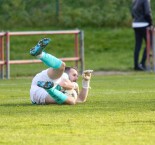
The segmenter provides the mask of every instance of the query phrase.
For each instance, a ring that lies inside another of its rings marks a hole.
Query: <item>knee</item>
[[[56,69],[50,68],[48,70],[48,76],[52,79],[56,79],[60,78],[63,73],[65,69],[66,64],[65,64],[63,61],[60,67],[61,68]]]
[[[66,66],[65,62],[62,62],[62,64],[60,68],[63,72],[64,71]]]

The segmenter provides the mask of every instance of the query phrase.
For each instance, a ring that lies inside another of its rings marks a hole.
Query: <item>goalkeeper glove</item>
[[[89,83],[90,85],[91,74],[93,71],[94,70],[85,70],[82,75],[82,87],[86,89],[90,88],[90,86]]]

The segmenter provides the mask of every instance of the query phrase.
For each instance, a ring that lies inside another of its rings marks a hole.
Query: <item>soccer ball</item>
[[[77,95],[78,96],[76,91],[72,89],[73,90],[64,90],[63,93],[68,96],[75,97],[73,98],[77,99]]]

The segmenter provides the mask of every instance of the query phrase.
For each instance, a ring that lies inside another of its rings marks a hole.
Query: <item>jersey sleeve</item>
[[[63,73],[61,77],[63,79],[69,79],[69,77],[67,73]]]

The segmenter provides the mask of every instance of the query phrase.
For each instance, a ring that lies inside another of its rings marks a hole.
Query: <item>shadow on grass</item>
[[[131,101],[133,100],[127,101],[122,101],[118,100],[110,101],[98,101],[92,100],[94,101],[88,101],[84,103],[73,105],[60,105],[56,104],[46,105],[39,105],[28,103],[29,102],[23,103],[2,103],[1,102],[0,107],[33,107],[37,108],[37,107],[49,108],[53,108],[55,112],[56,111],[68,111],[79,112],[80,110],[83,112],[88,112],[86,111],[95,112],[99,112],[108,111],[112,112],[119,111],[144,111],[148,110],[151,111],[155,111],[155,100],[137,100]]]
[[[155,111],[155,101],[154,99],[152,100],[138,100],[134,101],[136,100],[124,101],[117,100],[111,101],[95,101],[88,103],[90,104],[86,104],[87,106],[86,108],[93,111],[98,111],[96,110],[105,111],[113,111],[111,112],[120,111],[128,111],[132,110],[131,111],[135,110],[140,111],[147,111],[145,110]],[[85,109],[85,106],[84,107]]]
[[[154,126],[155,125],[155,121],[150,120],[146,121],[142,120],[137,120],[139,121],[133,121],[119,122],[115,122],[115,124],[121,124],[119,125],[130,124],[138,126],[137,125],[137,124],[140,125],[145,125],[143,124],[147,125],[151,125],[150,124]]]
[[[31,106],[36,106],[30,103],[22,103],[18,104],[10,103],[3,103],[5,104],[0,104],[0,108],[1,106],[6,107],[13,107],[24,106],[22,107],[26,106],[24,107]]]

